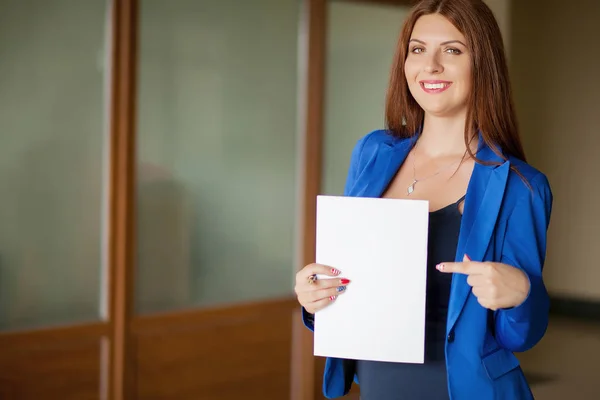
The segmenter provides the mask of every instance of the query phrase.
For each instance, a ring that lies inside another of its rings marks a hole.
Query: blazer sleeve
[[[355,145],[351,154],[347,177],[344,189],[344,196],[348,196],[353,186],[357,176],[359,170],[360,160],[364,144],[370,135],[367,135],[360,139]],[[314,315],[307,312],[303,306],[302,309],[302,316],[303,322],[306,327],[312,331],[314,331]]]
[[[538,343],[545,333],[548,325],[549,307],[549,297],[542,276],[542,271],[546,255],[547,233],[552,209],[553,197],[546,175],[539,173],[530,181],[531,189],[518,200],[510,216],[507,221],[501,262],[518,268],[525,272],[530,282],[530,291],[525,301],[518,306],[508,309],[500,309],[495,312],[495,327],[496,339],[501,346],[513,352],[520,352],[528,350]]]

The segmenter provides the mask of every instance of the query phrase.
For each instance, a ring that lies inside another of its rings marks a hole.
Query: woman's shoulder
[[[408,139],[399,138],[393,135],[392,132],[386,129],[378,129],[371,131],[359,139],[358,144],[362,143],[363,146],[369,145],[370,146],[376,146],[383,143],[397,144],[402,142],[408,140]]]
[[[553,196],[549,180],[544,173],[526,162],[513,157],[509,157],[511,168],[508,179],[507,186],[505,193],[505,200],[507,204],[512,204],[511,209],[520,204],[528,208],[535,204],[544,209],[549,213],[552,207],[553,200]]]
[[[532,189],[545,191],[550,189],[550,184],[546,175],[541,171],[526,162],[511,156],[509,159],[511,165],[511,169],[508,184],[514,186],[517,188],[524,191],[529,191]]]

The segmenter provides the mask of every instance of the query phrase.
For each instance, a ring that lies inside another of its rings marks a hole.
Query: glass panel
[[[384,118],[385,98],[390,69],[401,26],[410,11],[408,7],[342,2],[330,2],[328,12],[325,131],[323,157],[322,194],[339,195],[343,193],[351,152],[358,139],[370,131],[384,127]]]
[[[141,39],[138,126],[138,256],[136,298],[138,312],[145,313],[290,295],[293,281],[296,167],[296,122],[297,48],[299,5],[298,0],[172,0],[142,0],[141,5]]]
[[[100,319],[102,227],[102,209],[105,204],[103,185],[105,167],[104,160],[106,83],[110,75],[104,61],[107,7],[105,0],[72,1],[22,0],[0,0],[0,130],[2,137],[0,148],[0,192],[2,196],[0,211],[0,330],[11,330],[96,320]]]

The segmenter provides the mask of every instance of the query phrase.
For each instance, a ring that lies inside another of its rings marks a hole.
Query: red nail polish
[[[330,300],[333,301],[338,297],[336,296],[330,296]]]
[[[345,278],[342,278],[340,281],[342,285],[345,285],[350,283],[350,280]]]

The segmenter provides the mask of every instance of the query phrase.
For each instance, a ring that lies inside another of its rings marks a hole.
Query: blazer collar
[[[397,138],[391,135],[387,135],[378,145],[377,150],[372,153],[363,168],[370,173],[362,173],[358,178],[351,191],[351,195],[362,197],[381,197],[406,159],[419,137],[419,133],[410,138],[406,139]],[[473,185],[480,183],[484,177],[479,175],[486,175],[507,163],[503,158],[497,155],[483,140],[480,132],[477,156],[481,161],[492,164],[490,165],[476,164],[468,189],[469,193]]]

